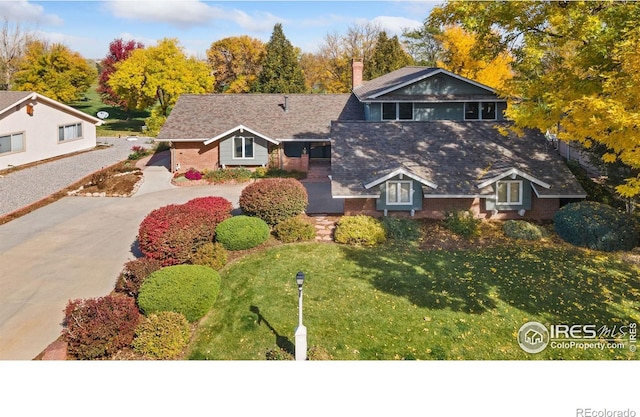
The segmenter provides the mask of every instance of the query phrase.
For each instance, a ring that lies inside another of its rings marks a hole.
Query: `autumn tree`
[[[376,43],[370,58],[364,67],[364,79],[372,79],[383,75],[403,67],[413,64],[413,59],[405,51],[399,41],[398,37],[395,35],[390,39],[384,30],[378,36]]]
[[[442,7],[434,8],[430,17],[431,23],[444,25],[459,24],[477,37],[479,52],[492,57],[508,50],[513,57],[514,78],[508,85],[509,105],[506,115],[520,128],[528,127],[556,131],[560,140],[578,141],[588,148],[598,143],[607,148],[602,157],[605,162],[620,161],[629,167],[629,174],[623,183],[616,185],[617,192],[624,197],[634,197],[640,194],[640,53],[640,32],[636,25],[640,18],[640,3],[599,1],[589,2],[567,2],[542,1],[534,2],[449,2]]]
[[[72,51],[64,45],[57,43],[50,44],[39,40],[34,40],[27,44],[24,56],[14,77],[13,89],[20,91],[35,91],[55,100],[67,103],[80,99],[97,77],[97,71],[94,65],[90,65],[79,53]]]
[[[305,92],[305,81],[296,50],[284,34],[283,29],[281,24],[275,24],[271,37],[265,48],[265,56],[262,69],[255,84],[255,91],[262,93],[301,93]]]
[[[507,50],[490,57],[484,55],[476,54],[478,43],[473,35],[457,25],[447,26],[441,33],[435,35],[435,39],[440,43],[440,58],[436,62],[436,66],[450,71],[456,74],[473,80],[499,90],[503,90],[506,82],[512,77],[511,63],[513,59]]]
[[[17,23],[12,23],[5,17],[0,30],[0,90],[11,90],[13,76],[18,70],[26,49],[27,44],[35,39],[36,37],[33,31]]]
[[[422,27],[412,30],[404,30],[402,36],[408,53],[417,65],[424,66],[435,67],[441,56],[442,50],[441,44],[437,36],[443,32],[438,28],[425,23]]]
[[[133,40],[125,41],[120,38],[112,41],[109,46],[109,50],[106,56],[101,62],[101,71],[99,77],[99,85],[97,91],[101,96],[103,103],[122,107],[126,109],[126,102],[119,97],[108,84],[110,77],[114,73],[117,63],[121,62],[127,59],[135,49],[145,48],[143,44]]]
[[[208,64],[215,78],[214,92],[219,92],[236,93],[246,93],[250,91],[251,85],[255,82],[262,67],[262,62],[265,56],[265,45],[260,40],[244,35],[242,36],[225,38],[212,43],[210,47],[206,52]]]
[[[125,101],[128,109],[145,109],[155,104],[159,106],[159,115],[167,116],[170,108],[181,94],[189,93],[196,94],[211,92],[213,88],[214,80],[206,63],[199,61],[192,57],[187,57],[177,40],[164,38],[154,46],[143,49],[135,49],[127,59],[116,64],[115,69],[108,83],[118,97]]]

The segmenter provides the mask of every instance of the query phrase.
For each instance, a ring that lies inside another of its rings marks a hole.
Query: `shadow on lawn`
[[[258,325],[264,322],[264,323],[269,329],[276,337],[276,345],[281,349],[292,355],[296,354],[295,353],[295,347],[291,340],[284,336],[280,335],[262,315],[258,307],[253,305],[249,307],[251,312],[257,315],[258,321]]]
[[[562,323],[589,324],[611,324],[635,321],[631,316],[637,314],[640,297],[640,278],[631,265],[616,261],[612,256],[587,253],[577,249],[553,247],[538,247],[528,244],[518,245],[466,251],[430,251],[426,252],[386,247],[377,249],[342,247],[346,256],[367,271],[365,275],[375,288],[393,295],[404,297],[417,306],[435,309],[444,309],[473,314],[479,314],[495,308],[497,299],[530,314],[543,315]]]

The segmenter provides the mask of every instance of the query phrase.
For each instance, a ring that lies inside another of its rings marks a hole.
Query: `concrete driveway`
[[[226,198],[236,206],[243,186],[233,185],[187,187],[173,187],[169,181],[171,175],[163,164],[167,161],[158,161],[145,169],[144,182],[138,193],[131,198],[109,198],[67,197],[20,218],[0,226],[0,255],[2,259],[0,277],[0,360],[31,360],[60,335],[63,310],[70,299],[98,297],[110,294],[124,262],[135,257],[132,251],[140,222],[151,210],[172,203],[183,203],[193,198],[214,195]]]

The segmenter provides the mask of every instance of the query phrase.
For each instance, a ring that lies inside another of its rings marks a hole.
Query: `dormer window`
[[[387,120],[391,121],[396,120],[413,120],[413,103],[409,102],[387,102],[382,104],[382,120]]]
[[[466,102],[465,105],[465,120],[496,120],[497,116],[496,103],[494,102]]]

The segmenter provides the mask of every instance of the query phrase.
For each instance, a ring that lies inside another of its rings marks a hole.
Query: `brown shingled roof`
[[[26,97],[30,96],[34,92],[16,91],[0,91],[0,110],[3,110],[10,106],[14,105],[16,102],[20,101]]]
[[[179,98],[158,136],[158,139],[185,139],[204,140],[215,137],[241,125],[272,139],[329,139],[330,123],[334,120],[356,120],[364,118],[362,106],[352,94],[287,94],[287,109],[285,110],[285,94],[223,94],[195,95],[185,94]]]
[[[367,190],[364,186],[395,171],[402,169],[425,180],[437,184],[437,188],[423,187],[426,195],[478,196],[488,193],[487,189],[480,189],[478,185],[510,170],[515,169],[549,185],[551,188],[535,187],[540,196],[585,197],[585,192],[554,149],[547,146],[546,140],[542,134],[530,131],[522,139],[512,135],[505,137],[495,128],[499,126],[507,127],[509,122],[479,122],[433,121],[429,122],[336,122],[332,124],[332,192],[333,196],[352,197],[376,194],[374,189]]]

